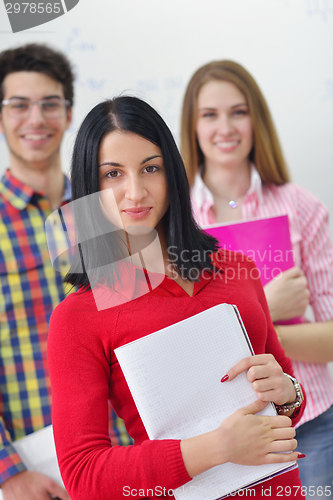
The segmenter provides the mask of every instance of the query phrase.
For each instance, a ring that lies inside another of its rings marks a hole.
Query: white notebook
[[[51,424],[49,426],[28,435],[12,443],[13,447],[20,457],[27,469],[42,473],[50,477],[64,487],[57,460],[53,434],[53,429]],[[2,499],[2,493],[0,488],[0,500]]]
[[[238,409],[254,402],[257,398],[244,372],[232,381],[224,383],[219,382],[224,374],[241,359],[254,353],[236,307],[229,304],[221,304],[194,316],[118,348],[115,352],[141,418],[150,439],[186,439],[216,429],[225,418]],[[191,481],[175,491],[176,500],[202,500],[215,500],[238,490],[266,480],[275,475],[297,467],[296,462],[258,466],[246,466],[228,463],[217,466],[197,476]],[[276,415],[275,407],[270,403],[260,414]]]

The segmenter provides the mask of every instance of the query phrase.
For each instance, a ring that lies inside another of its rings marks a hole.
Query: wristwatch
[[[304,399],[304,398],[301,386],[297,379],[296,379],[288,374],[284,373],[292,382],[293,383],[296,394],[296,398],[293,402],[281,405],[275,405],[277,410],[277,411],[281,411],[285,412],[289,411],[294,410],[300,406]]]

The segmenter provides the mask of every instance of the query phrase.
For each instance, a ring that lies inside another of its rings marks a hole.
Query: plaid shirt
[[[47,247],[44,224],[46,219],[52,212],[49,202],[43,194],[37,193],[12,176],[8,169],[0,182],[0,386],[0,483],[26,468],[12,447],[10,442],[51,424],[51,390],[46,358],[47,335],[49,318],[55,306],[64,299],[69,289],[62,281],[63,274],[67,271],[69,262],[62,258],[62,273],[56,272],[52,266]],[[111,420],[111,435],[113,444],[128,445],[131,441],[125,430],[123,422],[113,414]],[[71,199],[71,190],[69,180],[65,177],[65,191],[62,202],[63,205]]]

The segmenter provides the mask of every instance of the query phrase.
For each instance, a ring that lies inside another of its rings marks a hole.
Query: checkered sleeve
[[[109,417],[110,415],[109,424],[109,432],[112,444],[112,446],[120,445],[122,446],[126,446],[134,444],[133,440],[128,434],[123,420],[118,417],[115,412],[109,404]]]
[[[1,484],[8,479],[25,470],[26,469],[20,458],[12,446],[9,434],[4,425],[3,419],[0,416],[0,484]]]

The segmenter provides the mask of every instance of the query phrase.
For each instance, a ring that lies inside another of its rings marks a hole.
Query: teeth
[[[33,140],[43,140],[47,138],[47,135],[32,134],[28,134],[24,136],[26,138],[24,139]]]
[[[225,148],[229,148],[235,146],[240,142],[238,141],[234,141],[230,142],[230,141],[228,142],[218,142],[215,144],[219,147]]]

